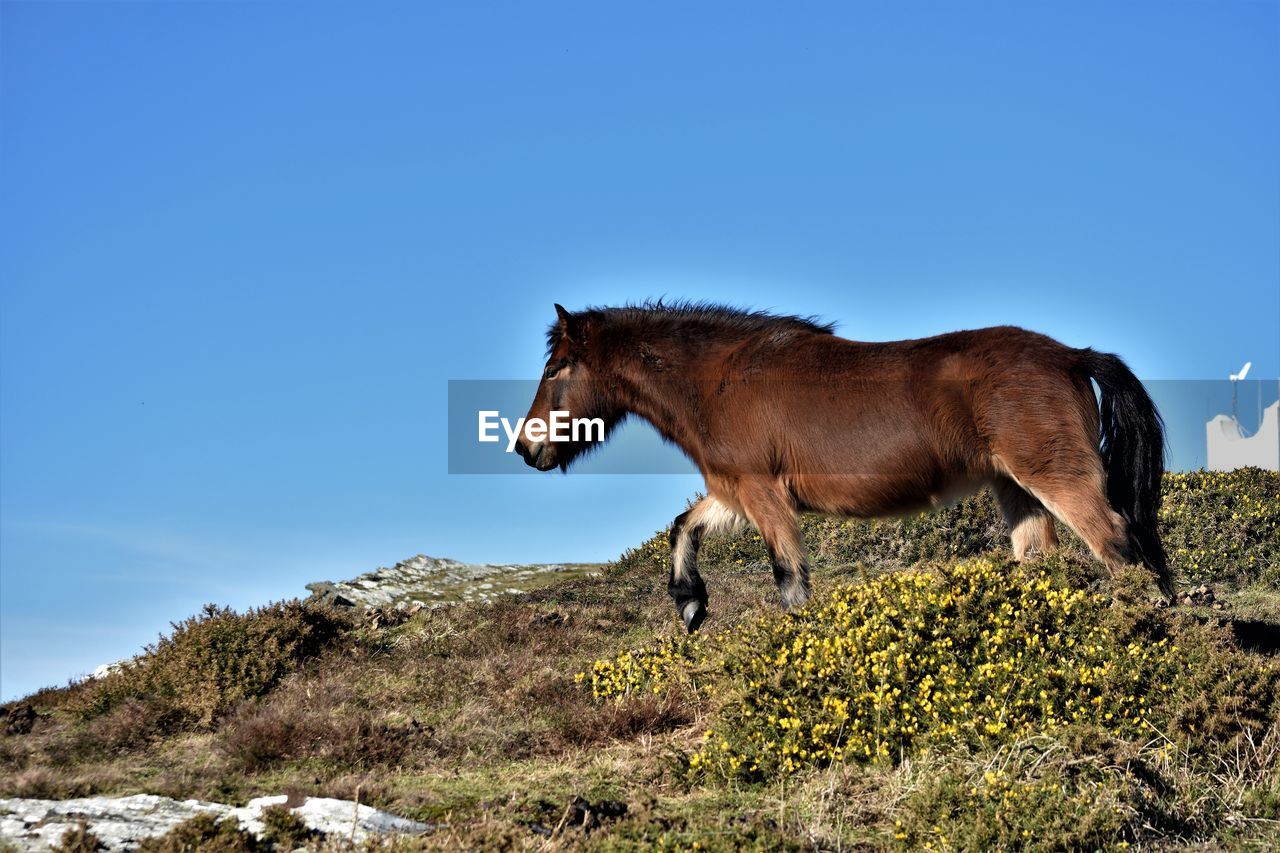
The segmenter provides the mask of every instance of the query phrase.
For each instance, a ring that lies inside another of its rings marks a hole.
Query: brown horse
[[[1156,525],[1163,463],[1163,423],[1144,387],[1117,356],[1065,346],[1041,334],[1014,327],[996,327],[895,342],[859,342],[836,337],[831,326],[806,318],[741,311],[715,305],[659,302],[632,307],[588,309],[574,314],[556,304],[558,317],[548,333],[549,358],[528,417],[548,420],[551,410],[604,420],[604,437],[629,414],[644,418],[694,462],[706,480],[706,497],[676,518],[671,528],[672,566],[668,589],[688,630],[695,631],[706,615],[707,593],[695,563],[701,537],[748,522],[758,528],[769,551],[784,607],[800,607],[809,597],[808,566],[796,513],[808,511],[858,517],[886,516],[934,507],[990,485],[1006,520],[1017,559],[1057,546],[1054,517],[1075,531],[1109,570],[1140,561],[1152,570],[1166,599],[1174,595]],[[542,470],[563,469],[597,442],[537,440],[521,434],[517,450],[528,464]],[[1100,407],[1091,382],[1101,389]]]

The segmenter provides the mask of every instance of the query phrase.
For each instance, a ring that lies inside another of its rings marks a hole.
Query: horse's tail
[[[1107,496],[1112,508],[1126,520],[1135,556],[1156,573],[1162,592],[1172,597],[1172,586],[1165,553],[1157,529],[1165,462],[1164,423],[1154,403],[1143,385],[1119,357],[1086,349],[1081,351],[1081,367],[1100,388],[1100,407],[1101,455],[1107,479]]]

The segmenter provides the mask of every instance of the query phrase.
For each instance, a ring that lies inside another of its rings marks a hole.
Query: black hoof
[[[688,633],[692,633],[696,632],[704,620],[706,615],[706,609],[705,605],[698,601],[688,601],[680,607],[680,615],[686,626]]]

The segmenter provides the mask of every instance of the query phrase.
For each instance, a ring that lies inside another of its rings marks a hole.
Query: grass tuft
[[[82,820],[77,824],[65,831],[57,844],[52,845],[53,853],[94,853],[107,847],[99,837],[90,831],[86,822]]]

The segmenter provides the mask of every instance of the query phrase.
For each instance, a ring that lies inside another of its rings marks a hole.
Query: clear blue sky
[[[851,338],[890,339],[1010,322],[1123,355],[1144,379],[1219,379],[1251,357],[1261,378],[1280,373],[1280,16],[1275,2],[507,4],[252,2],[0,3],[0,287],[0,696],[11,697],[126,655],[207,600],[242,607],[298,594],[309,580],[344,577],[420,552],[476,560],[606,560],[668,522],[699,483],[685,476],[448,476],[444,442],[447,379],[537,377],[553,300],[574,308],[667,294],[824,315]],[[1201,447],[1175,448],[1175,464],[1194,465]]]

